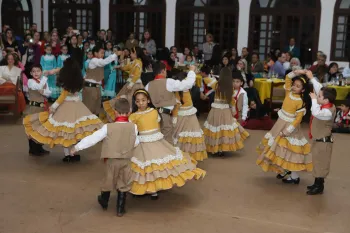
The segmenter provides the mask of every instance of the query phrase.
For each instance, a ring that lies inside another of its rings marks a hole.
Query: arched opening
[[[350,55],[350,0],[337,0],[335,7],[333,26],[332,46],[331,55],[331,59],[337,61],[349,61]]]
[[[290,38],[296,38],[296,47],[300,48],[300,59],[303,64],[311,64],[316,58],[316,53],[318,49],[319,29],[320,14],[321,12],[320,0],[290,0],[286,1],[278,0],[252,0],[251,6],[249,34],[249,47],[256,52],[258,52],[262,58],[265,58],[266,54],[272,49],[278,48],[285,52]]]
[[[239,6],[238,0],[177,0],[176,11],[176,46],[182,48],[187,46],[192,47],[197,44],[202,49],[202,45],[205,41],[205,35],[209,33],[213,34],[215,42],[220,44],[222,49],[236,47],[237,43],[238,26]]]
[[[110,0],[110,28],[114,31],[117,42],[125,42],[131,32],[135,32],[135,38],[139,40],[143,39],[143,34],[145,30],[150,31],[152,37],[155,41],[158,47],[164,46],[165,37],[166,5],[165,0]]]
[[[6,24],[10,26],[15,32],[16,34],[20,35],[24,34],[25,30],[30,28],[31,25],[33,20],[32,11],[32,6],[31,1],[27,0],[3,0],[2,3],[1,13],[2,17],[2,25]]]
[[[49,20],[50,30],[56,27],[61,35],[65,34],[67,27],[71,26],[77,30],[87,30],[94,35],[100,27],[100,5],[99,0],[49,0]]]

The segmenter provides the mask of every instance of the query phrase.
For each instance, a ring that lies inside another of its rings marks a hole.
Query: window
[[[331,55],[331,59],[338,61],[349,61],[350,53],[350,0],[338,0],[335,6],[335,10],[333,26],[332,48]]]
[[[261,58],[264,59],[269,52],[274,49],[279,49],[283,52],[287,52],[288,48],[288,43],[290,38],[295,38],[296,42],[296,46],[300,49],[300,60],[304,63],[312,64],[315,58],[318,47],[320,12],[320,0],[290,0],[286,1],[282,0],[252,0],[251,7],[249,33],[249,47],[251,51],[258,52]]]
[[[67,27],[71,26],[75,29],[82,31],[87,29],[93,35],[100,27],[100,7],[99,0],[50,0],[49,5],[49,13],[50,29],[54,28],[58,28],[60,35],[64,34]]]
[[[165,36],[165,11],[166,13],[165,4],[165,0],[110,0],[110,26],[113,31],[115,31],[115,34],[117,42],[125,42],[132,31],[135,33],[135,39],[142,40],[144,31],[148,30],[151,34],[151,36],[155,41],[158,47],[164,46]]]
[[[223,50],[225,48],[229,49],[237,46],[238,10],[239,6],[237,0],[196,0],[192,1],[184,0],[177,0],[176,13],[176,44],[179,48],[190,47],[196,44],[201,48],[203,43],[205,42],[205,35],[209,33],[213,34],[214,40],[217,44],[218,42]]]
[[[2,10],[1,14],[2,18],[2,23],[4,24],[8,24],[15,32],[15,34],[19,35],[23,35],[25,30],[30,28],[30,27],[32,23],[32,6],[30,1],[26,0],[3,0],[2,3]]]

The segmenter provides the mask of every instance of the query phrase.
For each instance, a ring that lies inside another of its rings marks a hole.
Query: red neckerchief
[[[310,139],[314,138],[313,137],[311,133],[312,123],[314,117],[315,116],[311,115],[310,120],[309,136]],[[332,103],[328,103],[328,104],[321,105],[321,110],[324,109],[329,109],[333,107],[333,104]]]
[[[238,119],[239,118],[239,114],[237,102],[241,89],[242,88],[240,88],[236,95],[235,97],[234,95],[235,103],[235,107],[236,111],[235,118]]]
[[[128,116],[118,116],[117,118],[116,116],[115,122],[128,122]]]
[[[44,111],[49,111],[48,101],[46,97],[44,95]],[[40,79],[37,79],[33,77],[33,80],[37,83],[39,84],[40,83]]]
[[[161,74],[158,74],[156,75],[154,80],[163,79],[165,78],[165,76]]]
[[[341,124],[344,118],[345,117],[349,114],[350,110],[348,111],[344,114],[342,112],[342,116],[340,118],[340,122]],[[347,118],[346,123],[347,126],[349,124],[349,120]]]

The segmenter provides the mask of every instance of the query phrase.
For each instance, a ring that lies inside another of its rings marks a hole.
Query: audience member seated
[[[318,57],[317,64],[310,67],[309,70],[313,73],[315,77],[317,77],[320,83],[324,83],[328,69],[328,67],[326,64],[327,56],[324,54],[320,54]]]
[[[18,57],[13,55],[12,53],[8,53],[5,58],[6,62],[7,60],[7,65],[3,66],[0,66],[0,96],[9,96],[14,94],[12,93],[17,93],[18,97],[18,106],[11,105],[9,106],[5,106],[8,110],[12,111],[15,107],[19,111],[17,112],[22,113],[25,109],[26,104],[24,96],[21,90],[16,90],[16,85],[18,80],[21,76],[22,69],[21,71],[21,69],[17,67],[19,62]]]
[[[334,125],[333,126],[332,132],[337,133],[350,133],[350,99],[347,99],[345,103],[340,106],[340,110],[337,112]]]
[[[251,99],[250,99],[248,103],[249,105],[248,117],[244,126],[244,128],[248,129],[257,130],[269,130],[273,127],[274,123],[268,115],[263,105],[262,104],[258,104],[255,100]]]

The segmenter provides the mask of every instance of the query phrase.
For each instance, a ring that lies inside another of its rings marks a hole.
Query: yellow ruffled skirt
[[[187,153],[183,153],[179,148],[174,147],[165,140],[161,138],[160,140],[149,142],[142,142],[134,149],[134,157],[131,159],[132,163],[132,169],[133,173],[132,178],[132,187],[130,192],[136,195],[141,195],[154,193],[161,190],[167,190],[173,188],[174,186],[181,187],[188,181],[193,179],[197,180],[204,177],[206,173],[205,171],[196,167],[196,161],[190,158],[190,157]]]
[[[90,135],[103,126],[103,124],[100,119],[90,112],[88,108],[81,102],[69,101],[65,101],[60,105],[55,113],[50,115],[47,111],[26,116],[23,120],[23,123],[27,136],[32,139],[41,144],[48,144],[51,148],[57,145],[61,145],[64,147],[69,147],[76,144],[85,137]]]
[[[312,158],[310,152],[310,145],[307,139],[303,135],[300,129],[300,126],[295,129],[288,137],[282,137],[278,134],[290,125],[290,122],[287,122],[279,118],[271,130],[271,131],[266,134],[257,149],[257,151],[259,154],[258,158],[256,162],[265,172],[270,171],[278,173],[282,173],[286,170],[293,171],[312,171],[313,167],[312,162]]]
[[[208,157],[204,140],[204,135],[197,118],[194,112],[194,114],[186,116],[177,116],[177,122],[175,127],[173,136],[174,140],[174,145],[178,146],[182,151],[189,153],[191,157],[197,161],[202,161]],[[181,113],[181,110],[178,112]]]
[[[206,121],[204,124],[204,132],[206,148],[207,152],[214,153],[229,151],[236,151],[244,147],[243,141],[249,137],[249,133],[232,117],[231,110],[228,108],[221,109],[212,107],[210,111]]]

